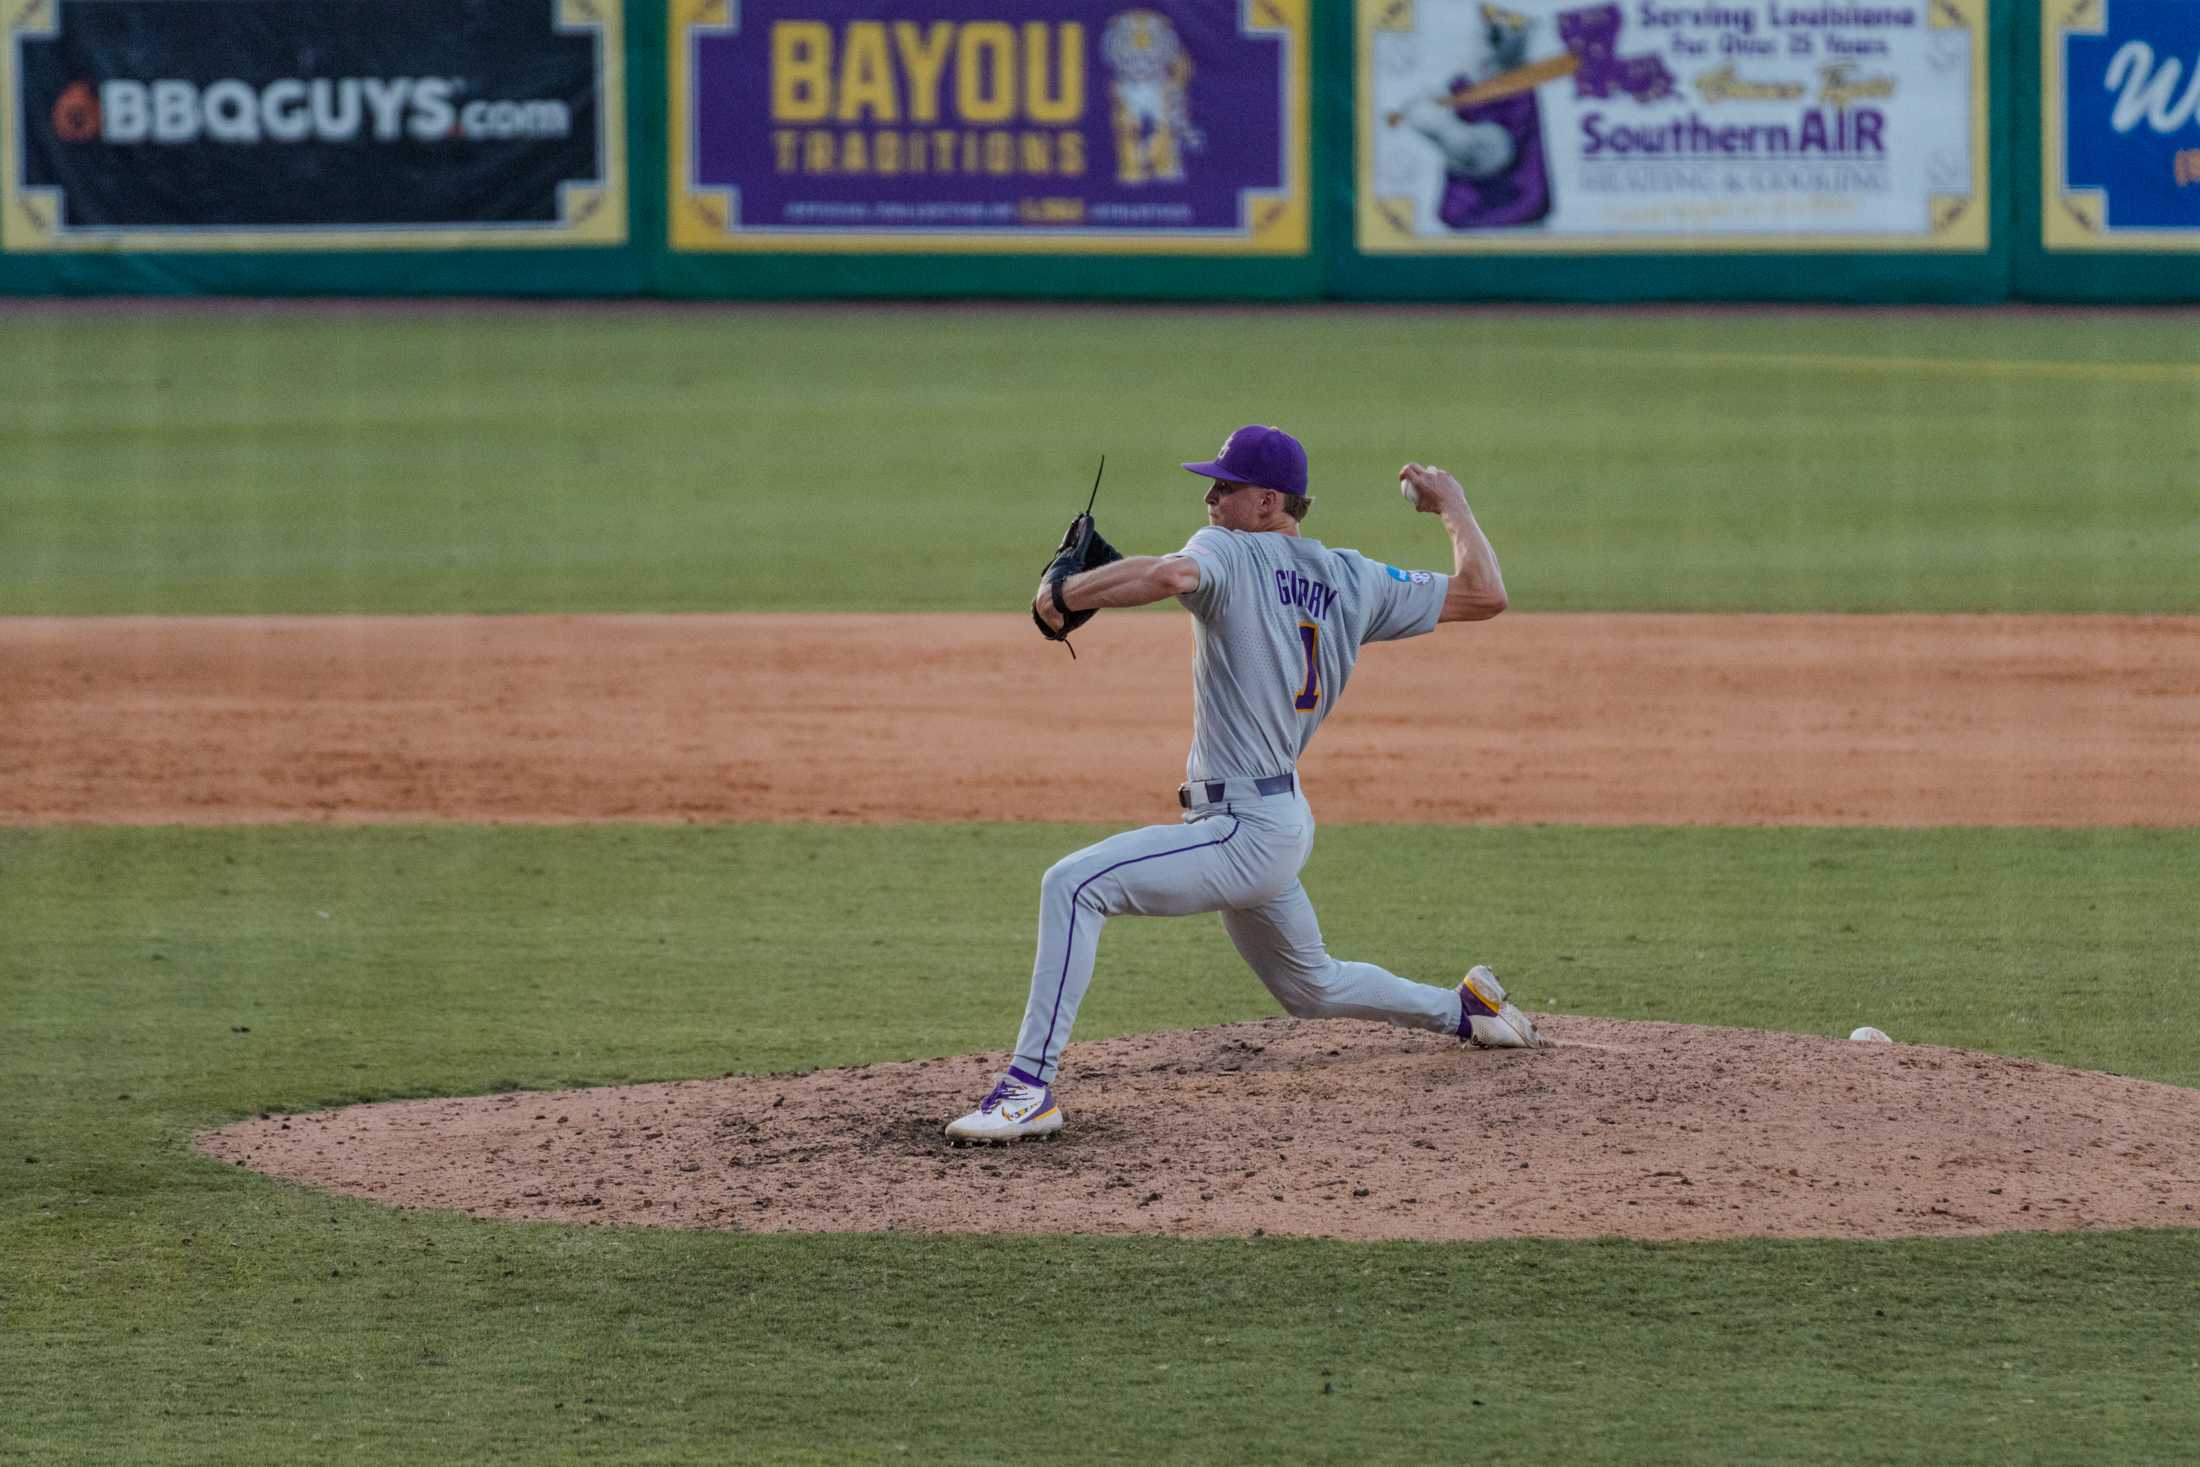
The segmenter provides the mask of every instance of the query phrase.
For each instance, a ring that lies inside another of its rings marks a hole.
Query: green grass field
[[[0,371],[0,449],[10,465],[0,549],[0,613],[1014,608],[1107,452],[1102,528],[1129,549],[1174,548],[1203,518],[1178,460],[1208,456],[1241,421],[1280,421],[1308,441],[1318,502],[1308,533],[1400,563],[1441,562],[1442,534],[1401,507],[1393,475],[1409,457],[1456,469],[1502,555],[1520,609],[2200,611],[2200,336],[2188,316],[1501,313],[1429,311],[727,309],[697,306],[643,310],[28,316],[11,321]]]
[[[1093,828],[1014,825],[879,828],[0,829],[0,1460],[45,1463],[1051,1461],[2189,1463],[2200,1435],[2200,1231],[1855,1243],[1418,1245],[891,1236],[780,1237],[494,1224],[332,1198],[194,1158],[189,1133],[267,1108],[848,1064],[1004,1046],[1021,1007],[1039,872]],[[19,313],[0,359],[0,614],[1001,608],[1013,614],[1104,449],[1103,527],[1129,549],[1175,544],[1196,521],[1196,484],[1173,468],[1245,420],[1283,421],[1310,441],[1320,537],[1424,565],[1443,542],[1389,487],[1407,456],[1455,468],[1496,541],[1519,609],[2200,611],[2200,341],[2183,316],[693,309]],[[1327,828],[1307,877],[1334,948],[1434,980],[1486,958],[1538,1009],[1836,1033],[1869,1021],[1895,1034],[2200,1086],[2200,831]],[[1111,925],[1079,1038],[1272,1014],[1212,921]]]
[[[1377,1245],[890,1237],[788,1238],[493,1224],[330,1198],[190,1157],[190,1131],[267,1108],[851,1063],[998,1047],[1021,1009],[1035,873],[1093,828],[986,826],[933,828],[60,830],[0,832],[0,1007],[4,1020],[0,1417],[32,1461],[284,1463],[311,1457],[530,1462],[1281,1460],[2183,1462],[2200,1427],[2200,1233],[1897,1243]],[[2200,1081],[2200,916],[2186,900],[2200,832],[1451,829],[1333,828],[1308,873],[1336,947],[1433,979],[1488,956],[1540,1007],[1831,1032],[1874,1021],[1905,1039],[1991,1048],[2191,1084]],[[1267,1015],[1271,1006],[1211,920],[1113,924],[1080,1038]],[[1480,871],[1475,910],[1444,911],[1421,896],[1428,868]]]

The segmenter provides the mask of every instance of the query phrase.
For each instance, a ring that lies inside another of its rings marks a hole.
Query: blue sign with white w
[[[2107,196],[2107,227],[2110,231],[2200,228],[2200,4],[2192,0],[2106,0],[2107,23],[2102,35],[2065,34],[2063,97],[2066,189],[2103,189]]]

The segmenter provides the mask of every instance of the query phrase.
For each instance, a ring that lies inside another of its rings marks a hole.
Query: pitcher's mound
[[[1649,1239],[1830,1236],[1859,1238],[2200,1224],[2200,1092],[1952,1049],[1667,1024],[1559,1017],[1541,1020],[1552,1048],[1481,1052],[1442,1038],[1353,1023],[1277,1020],[1073,1045],[1060,1092],[1069,1127],[1055,1140],[958,1149],[940,1131],[988,1089],[998,1057],[968,1057],[779,1076],[384,1104],[245,1122],[199,1138],[210,1155],[290,1179],[405,1207],[457,1208],[480,1216],[746,1230],[1315,1235],[1355,1239],[1626,1236]]]

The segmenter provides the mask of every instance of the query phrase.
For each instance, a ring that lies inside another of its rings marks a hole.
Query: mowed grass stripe
[[[1891,1244],[1356,1246],[1321,1243],[762,1237],[497,1225],[328,1198],[192,1158],[191,1129],[263,1108],[851,1063],[1005,1045],[1022,999],[1038,873],[1093,827],[70,829],[0,832],[0,1179],[0,1410],[32,1459],[283,1463],[318,1454],[512,1461],[1166,1460],[1629,1462],[1651,1460],[2173,1462],[2200,1428],[2199,1233],[2040,1237]],[[1539,1008],[1835,1032],[1870,1021],[1906,1040],[1972,1045],[2188,1084],[2200,1083],[2192,832],[1338,828],[1326,829],[1308,879],[1334,947],[1433,980],[1489,959]],[[1111,924],[1082,1037],[1271,1013],[1212,920]]]
[[[1133,1462],[1636,1464],[1648,1462],[2182,1464],[2200,1420],[2192,1334],[2194,1235],[2169,1232],[1904,1243],[1668,1246],[1502,1243],[1468,1247],[945,1237],[783,1237],[553,1229],[422,1217],[391,1224],[364,1205],[281,1191],[76,1276],[107,1303],[44,1307],[55,1291],[31,1281],[42,1314],[9,1336],[11,1435],[42,1461],[286,1464],[334,1451],[365,1461],[708,1464],[913,1460],[987,1464]]]
[[[15,320],[1,370],[0,613],[1015,609],[1106,452],[1100,523],[1126,550],[1174,549],[1199,522],[1198,483],[1175,468],[1248,420],[1286,423],[1310,445],[1318,500],[1308,533],[1397,564],[1442,566],[1448,554],[1435,522],[1405,513],[1391,487],[1407,458],[1454,467],[1503,557],[1515,605],[1536,610],[2200,611],[2200,517],[2189,491],[2200,435],[2200,338],[2183,315],[1200,310],[695,309],[32,315]]]
[[[1600,361],[1635,365],[1654,364],[1670,369],[1735,368],[1748,371],[1785,370],[1809,373],[1847,373],[2089,381],[2160,385],[2186,389],[2200,383],[2200,363],[2099,362],[1903,356],[1848,357],[1822,353],[1785,353],[1765,351],[1709,352],[1598,351],[1591,349],[1578,354]]]

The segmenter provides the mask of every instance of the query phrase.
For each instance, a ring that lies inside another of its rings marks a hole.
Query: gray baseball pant
[[[1194,808],[1180,823],[1129,830],[1069,855],[1050,868],[1043,879],[1033,979],[1013,1062],[1019,1070],[1051,1082],[1092,975],[1100,932],[1109,916],[1177,916],[1217,911],[1240,955],[1288,1013],[1304,1018],[1347,1017],[1456,1034],[1462,1018],[1457,990],[1409,981],[1373,964],[1337,960],[1327,953],[1310,899],[1297,878],[1312,850],[1316,821],[1301,792]]]

